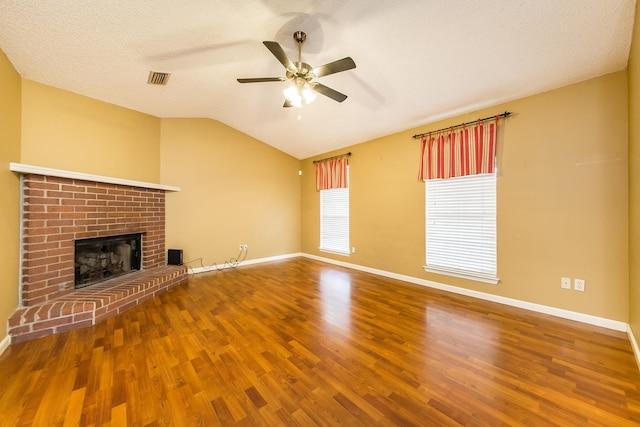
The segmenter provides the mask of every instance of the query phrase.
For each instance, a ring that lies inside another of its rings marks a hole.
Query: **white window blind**
[[[335,188],[320,191],[320,250],[339,253],[349,255],[349,188]]]
[[[425,270],[492,283],[498,283],[497,273],[496,226],[496,177],[494,173],[443,179],[425,180],[426,194],[426,263]]]

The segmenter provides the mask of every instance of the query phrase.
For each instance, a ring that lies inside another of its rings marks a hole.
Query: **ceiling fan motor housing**
[[[295,62],[294,64],[296,68],[294,70],[286,69],[286,78],[288,79],[301,78],[308,82],[309,82],[315,78],[315,74],[314,74],[310,65],[302,62]]]

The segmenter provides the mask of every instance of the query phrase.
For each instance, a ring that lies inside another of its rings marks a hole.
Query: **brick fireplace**
[[[9,318],[9,333],[13,343],[95,324],[121,312],[172,287],[187,282],[186,266],[167,266],[165,262],[165,191],[177,191],[171,187],[99,177],[22,165],[12,164],[12,170],[23,173],[21,178],[23,199],[22,226],[21,307]],[[142,254],[141,271],[134,272],[81,289],[74,289],[75,264],[74,259],[74,244],[75,240],[131,234],[140,233],[142,238]]]

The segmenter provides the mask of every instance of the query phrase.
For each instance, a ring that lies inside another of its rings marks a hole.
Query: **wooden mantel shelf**
[[[162,190],[167,191],[176,192],[180,191],[180,187],[171,186],[117,178],[83,173],[69,171],[36,166],[17,163],[10,163],[10,170],[16,172],[23,174],[34,174],[46,176],[51,176],[97,182],[128,186]]]

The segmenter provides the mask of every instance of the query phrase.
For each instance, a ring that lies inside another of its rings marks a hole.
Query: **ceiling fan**
[[[297,30],[292,36],[298,45],[298,61],[294,63],[289,58],[281,46],[276,41],[264,41],[263,43],[286,69],[285,77],[243,78],[236,79],[240,83],[275,82],[292,82],[284,91],[285,101],[283,107],[301,107],[303,102],[308,104],[314,101],[317,92],[339,102],[343,102],[348,96],[317,82],[318,78],[328,75],[352,69],[357,66],[352,58],[348,57],[314,68],[307,64],[302,62],[301,57],[302,44],[306,39],[306,33]]]

